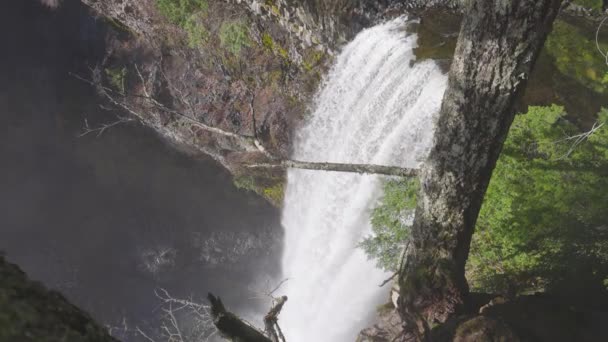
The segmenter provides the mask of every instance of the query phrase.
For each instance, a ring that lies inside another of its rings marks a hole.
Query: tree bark
[[[471,239],[483,198],[498,157],[515,113],[516,103],[524,90],[527,79],[561,6],[562,0],[471,0],[466,3],[466,8],[455,54],[449,75],[448,88],[445,93],[437,124],[434,143],[429,157],[420,172],[421,190],[412,231],[412,243],[406,254],[406,260],[399,274],[400,292],[399,309],[406,326],[402,341],[425,340],[431,323],[443,322],[462,308],[468,292],[464,271]]]

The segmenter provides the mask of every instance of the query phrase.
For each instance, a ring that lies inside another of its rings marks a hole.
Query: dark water
[[[0,247],[11,261],[18,263],[31,277],[65,293],[73,302],[89,311],[102,323],[115,323],[124,316],[131,321],[152,320],[158,303],[153,294],[154,287],[161,286],[178,295],[204,296],[209,290],[222,295],[229,306],[242,310],[251,309],[251,285],[278,271],[280,252],[277,247],[280,236],[279,212],[255,196],[235,189],[228,174],[212,161],[201,157],[193,158],[177,152],[149,130],[137,124],[116,126],[99,137],[92,135],[79,137],[85,117],[92,124],[111,121],[116,113],[99,108],[100,101],[89,87],[69,76],[69,72],[86,73],[86,67],[103,56],[103,23],[94,20],[83,7],[73,0],[55,12],[44,9],[32,0],[1,0],[0,5],[0,166]]]

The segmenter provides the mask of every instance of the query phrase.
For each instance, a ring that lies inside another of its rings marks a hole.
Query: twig
[[[379,286],[379,287],[383,287],[388,283],[394,279],[399,273],[398,271],[396,272],[394,272],[392,276],[383,281]]]
[[[129,118],[122,117],[118,117],[119,119],[110,123],[100,125],[99,127],[93,128],[90,127],[87,119],[85,117],[84,124],[84,129],[82,133],[77,136],[82,137],[87,135],[91,133],[95,133],[96,131],[96,137],[100,137],[105,131],[119,124],[124,123],[135,121],[133,119]]]
[[[589,131],[576,135],[568,137],[557,142],[573,140],[574,142],[565,154],[556,159],[559,160],[566,158],[582,143],[598,130],[604,126],[606,122],[595,122],[593,126]]]

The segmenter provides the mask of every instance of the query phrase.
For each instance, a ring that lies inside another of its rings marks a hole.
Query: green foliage
[[[272,203],[276,206],[279,207],[281,206],[283,201],[284,195],[284,184],[282,183],[278,183],[274,185],[264,188],[262,192],[265,197]]]
[[[274,51],[274,43],[275,45],[273,38],[267,33],[263,33],[262,38],[262,42],[263,46],[271,51]]]
[[[284,184],[281,179],[272,177],[263,179],[258,178],[258,179],[250,175],[236,175],[233,181],[234,185],[239,189],[256,192],[264,197],[275,206],[280,207],[282,204],[284,196]]]
[[[183,28],[186,32],[188,36],[188,44],[190,48],[196,48],[198,47],[209,38],[209,34],[203,23],[203,15],[200,13],[195,13],[190,16],[186,21]]]
[[[571,139],[567,137],[579,134],[574,126],[563,119],[563,108],[557,106],[545,107],[531,107],[526,115],[520,115],[514,121],[495,170],[483,203],[472,244],[467,273],[472,289],[496,292],[514,291],[518,292],[537,291],[558,287],[577,279],[589,285],[593,283],[599,285],[608,275],[608,234],[606,230],[608,194],[608,127],[602,127],[587,139]],[[599,120],[608,121],[608,111],[601,111]]]
[[[317,50],[313,50],[315,51],[309,52],[307,53],[303,62],[303,66],[305,70],[309,72],[313,70],[323,59],[325,57],[325,53],[321,51]]]
[[[240,175],[238,175],[234,177],[233,184],[239,189],[254,191],[256,190],[256,183],[254,178],[250,176]]]
[[[608,284],[608,205],[608,109],[599,113],[598,129],[588,136],[581,134],[575,126],[565,120],[563,108],[554,105],[546,107],[530,107],[527,114],[517,116],[511,128],[487,191],[477,223],[467,267],[467,277],[473,290],[491,292],[526,292],[548,290],[571,290],[578,287],[602,289]],[[413,213],[418,187],[416,180],[399,180],[386,183],[380,205],[372,212],[372,224],[374,235],[364,240],[360,245],[370,257],[376,259],[379,267],[394,271],[398,266],[398,257],[409,231],[408,217]]]
[[[156,6],[160,13],[173,23],[183,27],[192,15],[198,12],[206,13],[208,6],[207,0],[156,0]]]
[[[380,201],[379,205],[374,208],[371,216],[371,220],[373,235],[367,237],[358,245],[365,251],[369,258],[375,259],[378,267],[390,271],[395,271],[399,266],[399,258],[402,250],[408,238],[414,211],[416,204],[416,195],[419,188],[418,179],[413,178],[387,181],[384,185],[384,194]]]
[[[573,3],[582,6],[586,8],[593,9],[601,9],[602,7],[602,1],[600,0],[574,0]]]
[[[226,49],[234,55],[238,56],[241,52],[242,48],[251,46],[251,42],[249,36],[249,32],[248,28],[244,22],[240,21],[229,21],[222,24],[220,28],[219,34],[221,46]]]
[[[125,91],[125,82],[127,71],[126,67],[118,67],[114,68],[106,68],[105,73],[109,83],[117,90],[122,93],[126,92]]]
[[[273,38],[268,33],[264,33],[263,35],[262,33],[262,45],[267,49],[277,55],[281,57],[285,60],[289,60],[289,55],[287,50],[282,47],[279,43],[275,42]]]
[[[269,7],[270,7],[271,13],[272,13],[276,16],[278,16],[280,15],[280,11],[275,1],[273,0],[265,0],[265,5]]]
[[[187,35],[189,47],[194,48],[200,47],[202,43],[208,39],[209,34],[203,22],[207,15],[208,5],[207,0],[156,0],[156,5],[160,13],[165,16],[168,20],[184,29]]]
[[[585,86],[598,92],[603,93],[608,92],[608,78],[606,75],[607,66],[604,58],[597,49],[594,34],[590,32],[583,32],[578,28],[561,20],[557,20],[554,25],[553,30],[546,42],[546,47],[547,51],[555,60],[557,68],[564,74],[576,80]],[[608,50],[608,44],[600,43],[600,47],[604,51]]]

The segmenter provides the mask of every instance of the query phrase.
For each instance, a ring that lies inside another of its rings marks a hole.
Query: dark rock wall
[[[64,341],[101,342],[116,341],[86,313],[70,303],[59,293],[48,290],[39,283],[31,281],[16,265],[7,262],[0,255],[0,341],[41,342]]]

